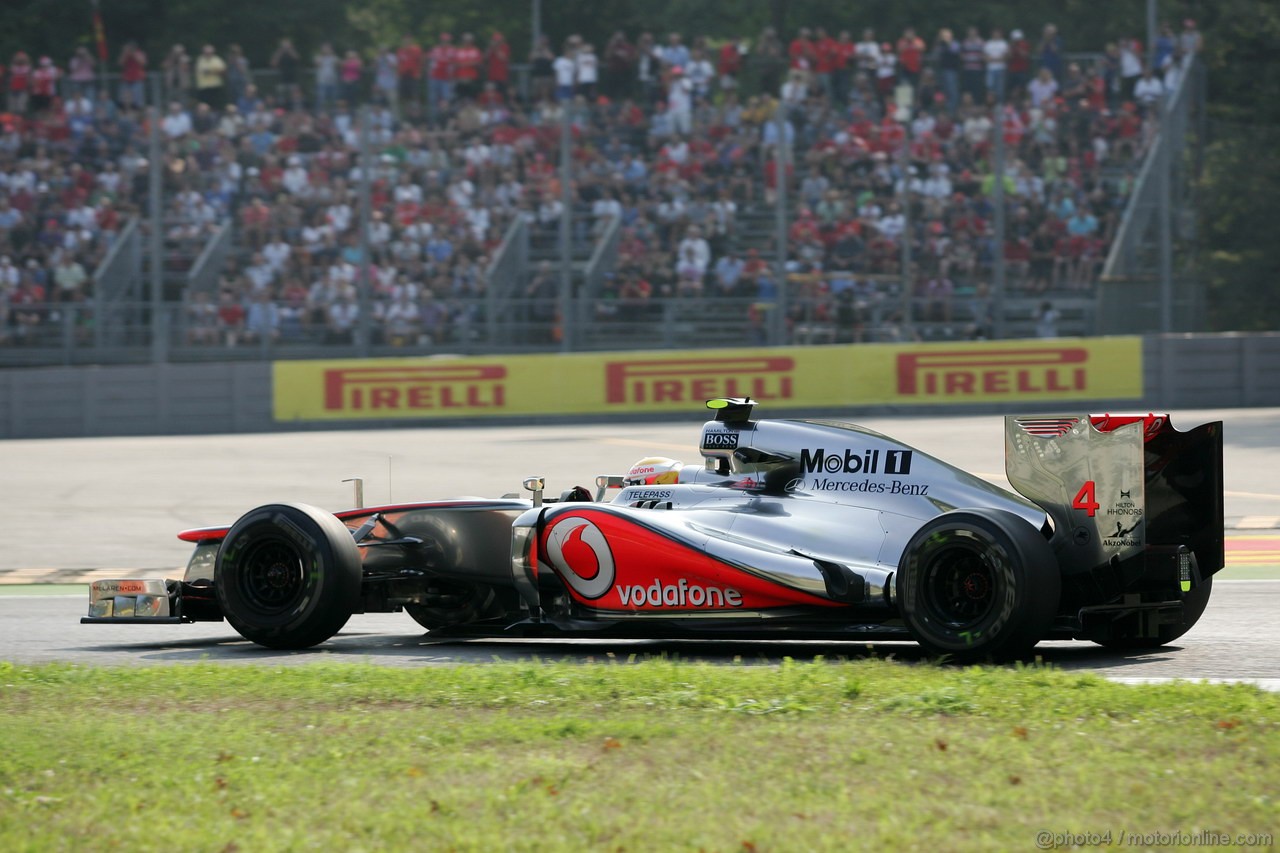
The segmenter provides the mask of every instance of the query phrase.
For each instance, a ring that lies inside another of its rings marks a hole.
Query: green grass
[[[11,596],[54,595],[79,595],[84,597],[87,603],[89,592],[89,584],[14,584],[10,585],[0,585],[0,597]]]
[[[275,668],[198,666],[125,669],[0,664],[0,850],[562,850],[1033,849],[1037,832],[1269,832],[1280,824],[1280,697],[1246,686],[1123,686],[1092,676],[1037,668],[950,668],[879,661],[723,666],[653,660],[580,665],[536,663],[398,669],[345,665]]]

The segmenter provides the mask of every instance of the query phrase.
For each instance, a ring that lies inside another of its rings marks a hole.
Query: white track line
[[[1269,692],[1280,692],[1280,678],[1220,678],[1208,677],[1204,678],[1188,677],[1142,677],[1106,676],[1107,680],[1118,683],[1136,685],[1168,684],[1177,682],[1192,683],[1225,684],[1250,684]]]

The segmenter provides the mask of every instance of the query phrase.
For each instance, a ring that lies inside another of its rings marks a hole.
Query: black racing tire
[[[216,596],[225,618],[243,637],[261,646],[278,649],[304,649],[325,641],[338,632],[347,622],[360,600],[363,562],[350,530],[331,513],[303,504],[272,504],[254,508],[239,519],[228,533],[219,550],[214,571]]]
[[[483,619],[491,609],[494,601],[494,592],[487,584],[456,582],[447,582],[448,587],[434,596],[431,604],[405,604],[404,609],[418,624],[429,631],[462,626]]]
[[[1010,512],[988,508],[946,512],[923,525],[906,547],[895,579],[898,602],[905,622],[915,639],[931,654],[960,662],[1015,659],[1025,656],[1049,632],[1059,604],[1061,589],[1060,573],[1049,543],[1031,524]]]
[[[1183,597],[1183,620],[1179,623],[1160,626],[1158,637],[1115,637],[1093,641],[1106,648],[1124,651],[1134,651],[1157,648],[1168,644],[1184,635],[1196,624],[1206,608],[1211,595],[1213,578],[1209,575]]]

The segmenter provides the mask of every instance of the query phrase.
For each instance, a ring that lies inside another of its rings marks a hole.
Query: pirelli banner
[[[1143,395],[1140,337],[933,344],[821,346],[801,348],[670,351],[477,357],[275,362],[274,367],[274,415],[276,422],[365,420],[680,411],[714,396],[746,396],[781,408],[946,405],[999,402],[1017,403],[1081,400],[1137,400]]]

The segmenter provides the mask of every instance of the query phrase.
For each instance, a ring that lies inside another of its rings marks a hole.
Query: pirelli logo
[[[501,409],[505,406],[507,369],[500,365],[409,366],[329,369],[324,371],[324,409],[329,412],[374,413],[396,414],[405,412],[456,409]]]
[[[665,359],[625,361],[608,361],[605,366],[606,404],[613,405],[668,403],[688,403],[719,397],[749,397],[759,401],[792,399],[794,394],[795,359],[784,356],[745,356],[741,357]]]
[[[1089,392],[1089,351],[1082,347],[1029,347],[1017,349],[973,349],[906,353],[897,355],[897,391],[900,396],[922,398],[957,398],[991,396],[1031,396]]]

